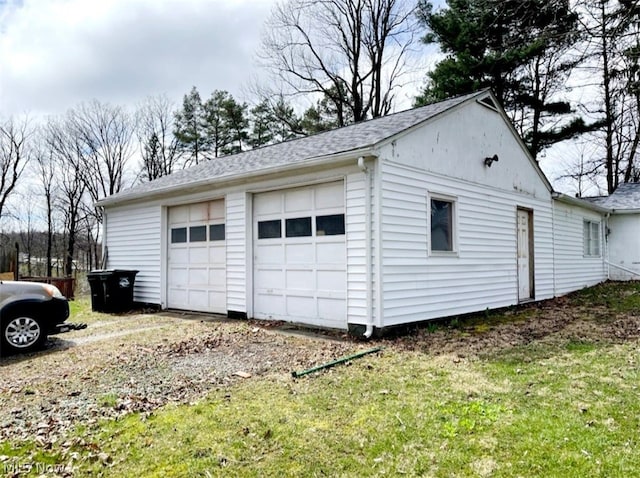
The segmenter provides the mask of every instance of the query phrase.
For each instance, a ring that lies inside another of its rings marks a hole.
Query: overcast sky
[[[250,86],[265,75],[254,60],[264,23],[276,0],[0,0],[0,117],[28,113],[31,118],[62,113],[84,101],[95,99],[105,102],[132,107],[148,96],[165,94],[178,104],[192,86],[196,86],[204,99],[215,89],[228,91],[239,100],[251,101]],[[425,64],[417,68],[413,83],[398,96],[396,110],[408,108],[424,77],[427,65],[435,61],[423,58]]]
[[[240,99],[245,99],[250,82],[259,72],[254,60],[263,22],[276,0],[0,0],[0,116],[27,112],[32,115],[61,113],[81,102],[95,98],[117,104],[134,104],[148,96],[164,93],[177,101],[195,85],[205,98],[215,89],[227,90]]]

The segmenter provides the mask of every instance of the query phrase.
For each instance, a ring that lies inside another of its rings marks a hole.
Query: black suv
[[[0,354],[30,351],[41,347],[47,336],[68,331],[72,328],[69,324],[63,324],[69,316],[69,303],[56,286],[35,282],[0,281]]]

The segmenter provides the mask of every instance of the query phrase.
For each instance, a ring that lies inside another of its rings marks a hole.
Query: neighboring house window
[[[454,212],[455,202],[452,200],[437,198],[431,198],[430,203],[430,250],[434,252],[454,252]]]
[[[583,225],[584,245],[584,256],[600,256],[600,223],[592,221],[584,221]]]

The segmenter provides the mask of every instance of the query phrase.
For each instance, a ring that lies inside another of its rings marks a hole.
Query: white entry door
[[[226,252],[225,229],[225,209],[224,199],[169,208],[168,254],[167,283],[167,304],[169,308],[226,314]]]
[[[517,214],[517,257],[518,279],[518,297],[520,301],[525,301],[533,298],[533,273],[532,236],[533,238],[532,229],[531,212],[526,210],[518,209]]]
[[[346,254],[344,200],[344,181],[318,185],[256,194],[253,201],[254,301],[254,317],[298,322],[325,327],[346,328]]]

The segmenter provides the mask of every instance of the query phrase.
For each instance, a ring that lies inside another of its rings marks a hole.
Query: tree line
[[[288,0],[277,3],[267,21],[258,56],[270,79],[255,89],[251,105],[215,88],[207,98],[194,86],[177,106],[165,95],[146,98],[133,109],[92,100],[70,108],[66,114],[38,121],[15,117],[0,122],[0,214],[6,227],[8,216],[16,229],[47,229],[44,251],[48,265],[57,255],[54,238],[64,238],[64,273],[70,274],[81,243],[92,267],[100,264],[99,240],[102,217],[94,202],[138,181],[150,181],[200,162],[382,116],[393,111],[406,83],[420,68],[425,45],[436,45],[441,53],[435,65],[424,73],[425,83],[413,102],[417,106],[491,87],[535,159],[541,157],[550,146],[569,139],[582,151],[580,159],[565,176],[573,181],[579,193],[594,185],[611,194],[620,183],[640,180],[640,170],[636,160],[640,138],[640,8],[637,0],[449,0],[438,9],[428,0]],[[17,187],[22,181],[32,185],[28,191]]]

